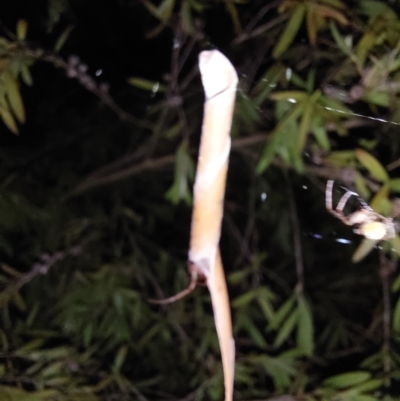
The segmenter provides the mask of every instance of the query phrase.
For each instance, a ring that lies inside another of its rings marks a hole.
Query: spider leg
[[[333,211],[332,202],[332,192],[334,180],[329,180],[327,181],[326,192],[326,207],[329,211]]]
[[[336,211],[342,213],[343,213],[343,210],[347,202],[350,198],[351,196],[355,196],[359,197],[357,193],[353,192],[354,191],[347,190],[347,192],[343,195],[338,204],[336,208]]]

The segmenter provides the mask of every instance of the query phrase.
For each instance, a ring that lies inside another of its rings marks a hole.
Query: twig
[[[129,177],[137,174],[144,171],[156,169],[168,165],[172,165],[175,159],[175,155],[169,155],[155,159],[148,159],[141,163],[119,171],[118,172],[94,179],[89,179],[82,182],[76,187],[68,194],[63,199],[66,200],[78,195],[90,189],[100,186],[115,182]]]
[[[155,299],[148,299],[149,303],[162,305],[176,302],[184,297],[189,294],[196,288],[198,279],[198,274],[196,270],[195,269],[191,269],[191,280],[188,287],[177,294],[171,297],[164,299],[157,300]]]
[[[16,292],[33,279],[40,274],[45,275],[53,265],[70,255],[75,256],[81,253],[84,248],[80,245],[73,247],[67,251],[58,251],[51,255],[47,254],[43,254],[40,259],[40,262],[35,263],[32,267],[30,271],[18,279],[13,282],[4,289],[2,293],[2,297],[0,299],[0,308],[2,308],[9,298]]]

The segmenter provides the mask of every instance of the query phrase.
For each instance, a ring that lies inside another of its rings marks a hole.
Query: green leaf
[[[312,125],[312,132],[316,140],[321,147],[324,151],[329,151],[330,149],[330,142],[325,127],[319,125],[313,124]]]
[[[241,270],[233,272],[228,275],[228,282],[233,285],[236,285],[244,281],[248,275],[252,273],[250,269],[244,269],[246,270]]]
[[[357,263],[361,261],[363,259],[373,250],[376,245],[378,241],[369,239],[368,238],[364,238],[361,242],[352,256],[352,261],[353,263]]]
[[[260,331],[254,323],[247,314],[242,314],[240,321],[240,324],[247,333],[252,340],[254,344],[258,347],[262,348],[266,348],[268,345],[266,341]]]
[[[293,358],[287,357],[283,353],[275,357],[272,357],[264,355],[261,356],[260,361],[267,373],[273,378],[274,384],[278,389],[282,389],[286,388],[290,385],[292,377],[296,374],[296,370],[294,366],[294,362]]]
[[[388,199],[389,193],[389,183],[385,183],[374,196],[370,202],[370,207],[379,213],[386,215],[390,214],[391,208],[389,198]]]
[[[253,289],[242,295],[232,301],[232,307],[235,308],[239,308],[249,304],[251,302],[257,297],[257,289]]]
[[[354,151],[334,151],[336,152],[332,152],[324,159],[326,163],[339,167],[348,167],[352,166],[354,159]]]
[[[342,37],[339,32],[337,28],[335,23],[331,20],[329,26],[332,35],[338,48],[344,53],[349,56],[351,53],[351,48]]]
[[[59,53],[62,48],[68,39],[70,35],[70,34],[74,28],[73,26],[69,26],[64,30],[57,40],[55,45],[54,46],[54,52]]]
[[[400,298],[399,298],[396,303],[393,314],[393,318],[392,325],[393,329],[397,334],[400,333]]]
[[[155,93],[158,92],[165,91],[165,87],[158,82],[145,79],[138,77],[132,77],[127,80],[129,84],[138,88],[141,89]]]
[[[357,191],[361,196],[362,198],[367,199],[369,198],[370,194],[370,192],[368,188],[364,177],[357,171],[356,174],[355,179],[355,183]]]
[[[0,107],[0,115],[4,123],[12,133],[17,134],[19,133],[17,125],[13,116],[6,105],[2,104]]]
[[[306,141],[310,128],[311,117],[313,110],[313,104],[309,102],[307,102],[302,117],[299,130],[297,143],[298,153],[301,154],[303,150],[306,143]]]
[[[238,13],[238,11],[233,0],[225,0],[224,2],[227,10],[231,17],[233,23],[235,34],[238,35],[242,32],[242,30]]]
[[[33,82],[32,77],[30,73],[28,65],[21,63],[20,67],[20,71],[21,75],[23,81],[26,85],[31,86]]]
[[[16,80],[10,72],[3,74],[7,99],[11,109],[14,114],[19,122],[21,123],[25,122],[25,112],[19,88]]]
[[[364,64],[368,54],[372,47],[376,44],[377,38],[375,32],[374,32],[370,30],[364,33],[364,34],[358,42],[356,48],[356,53],[357,59],[360,64],[361,68]]]
[[[371,374],[369,372],[361,371],[357,371],[355,372],[350,372],[333,376],[325,380],[324,380],[323,384],[326,386],[338,389],[342,389],[355,386],[368,380],[371,378]]]
[[[377,181],[386,182],[390,179],[386,171],[379,161],[373,156],[369,153],[362,149],[359,148],[355,150],[355,156],[359,161],[369,172]]]
[[[268,98],[282,75],[284,74],[285,68],[281,63],[275,63],[259,80],[251,92],[252,96],[251,97],[254,101],[257,106],[259,106]]]
[[[290,45],[293,41],[303,21],[306,10],[306,6],[303,4],[299,4],[296,8],[286,26],[284,31],[273,50],[273,57],[276,58],[280,57]]]
[[[359,3],[359,5],[360,11],[364,14],[370,17],[375,17],[387,14],[393,16],[393,18],[397,18],[397,16],[394,12],[389,6],[386,2],[379,1],[375,0],[364,0]]]
[[[272,321],[272,320],[274,317],[274,311],[270,302],[265,298],[261,296],[260,295],[257,299],[258,303],[259,304],[261,309],[263,312],[263,314],[267,321]]]
[[[270,322],[270,326],[269,329],[275,329],[280,326],[282,322],[292,309],[294,307],[296,300],[296,298],[293,294],[291,297],[287,299],[275,314],[273,321]]]
[[[17,37],[17,38],[22,41],[26,39],[26,37],[28,26],[26,20],[21,19],[17,21],[16,31]]]
[[[274,342],[274,347],[278,347],[282,345],[290,335],[293,331],[298,321],[298,309],[296,309],[292,311],[292,312],[283,324],[279,331],[278,332]]]
[[[187,1],[183,1],[181,7],[181,14],[180,12],[183,27],[185,32],[189,34],[193,34],[196,32],[195,23],[194,25],[191,9],[191,4]]]
[[[380,90],[369,89],[365,91],[364,92],[362,99],[371,104],[373,104],[382,107],[386,107],[386,108],[390,106],[392,99],[392,95],[388,92],[387,92]]]
[[[112,367],[113,373],[119,373],[122,367],[125,362],[127,355],[128,351],[128,347],[127,346],[123,346],[121,347],[120,347],[115,357],[114,362]]]
[[[186,142],[184,141],[178,149],[176,153],[175,168],[175,175],[174,182],[172,186],[165,195],[166,199],[170,200],[172,204],[176,204],[183,200],[189,205],[191,202],[191,192],[189,186],[189,180],[192,180],[194,176],[194,164],[190,156],[189,156]]]
[[[305,101],[309,96],[308,92],[302,91],[281,91],[279,92],[275,92],[270,95],[271,100],[280,101],[284,101],[282,100],[288,101],[292,103],[297,103],[303,101]]]
[[[311,356],[313,352],[314,344],[314,331],[313,320],[311,310],[309,305],[307,301],[303,295],[299,295],[298,300],[298,317],[297,340],[297,345],[300,350],[307,356]]]
[[[354,387],[354,389],[358,391],[359,392],[367,392],[375,390],[377,390],[384,384],[384,380],[382,379],[372,379],[365,382],[363,383]]]
[[[261,175],[269,165],[271,163],[276,152],[276,148],[280,143],[280,135],[286,131],[287,126],[295,122],[297,118],[301,115],[304,109],[304,102],[298,104],[289,112],[285,115],[279,123],[271,134],[271,137],[269,142],[265,148],[256,168],[256,173]]]
[[[396,179],[391,179],[389,182],[389,187],[391,191],[398,192],[400,193],[400,178],[394,178]]]
[[[400,275],[398,275],[395,279],[392,285],[392,292],[396,292],[400,291]],[[398,238],[400,244],[400,238],[398,236],[395,238]]]

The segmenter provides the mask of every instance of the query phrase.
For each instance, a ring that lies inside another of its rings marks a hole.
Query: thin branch
[[[64,197],[65,200],[75,197],[91,189],[128,178],[144,171],[152,170],[174,164],[175,159],[175,155],[171,155],[163,156],[157,159],[149,159],[137,164],[125,168],[109,174],[102,175],[102,174],[130,161],[134,159],[137,153],[125,156],[119,160],[102,167],[88,176]],[[315,166],[309,165],[305,165],[305,173],[311,175],[340,181],[345,184],[350,185],[354,183],[356,175],[356,170],[352,168],[340,168],[324,165],[319,165]],[[247,147],[263,143],[265,143],[269,135],[264,133],[260,133],[249,137],[233,139],[232,144],[232,149],[241,152]],[[371,190],[375,191],[379,190],[379,186],[372,180],[365,178],[366,183]],[[291,168],[278,158],[274,159],[273,164],[281,168],[288,169]]]
[[[23,275],[19,278],[7,286],[2,292],[0,300],[0,308],[2,308],[14,293],[21,289],[25,285],[39,275],[45,275],[53,265],[70,255],[75,256],[81,253],[84,248],[80,245],[75,246],[68,250],[63,252],[59,251],[51,255],[47,254],[43,254],[40,259],[40,261],[34,264],[29,272]]]
[[[82,182],[76,187],[70,193],[65,196],[64,200],[66,200],[76,196],[90,189],[108,184],[119,181],[145,171],[150,170],[157,169],[164,166],[172,165],[175,159],[175,155],[169,155],[155,159],[148,159],[141,163],[119,171],[118,172],[94,179],[89,179]]]
[[[280,24],[287,20],[289,16],[288,14],[283,14],[270,21],[263,25],[257,28],[253,31],[249,33],[244,33],[236,38],[233,42],[234,44],[238,44],[248,40],[250,39],[261,35],[267,31]]]
[[[71,56],[67,62],[60,57],[52,53],[39,49],[35,50],[29,48],[19,49],[25,56],[51,63],[54,67],[59,68],[64,70],[68,78],[75,79],[87,90],[97,97],[107,106],[117,114],[120,119],[141,127],[149,129],[153,129],[154,125],[135,117],[121,108],[108,93],[108,84],[104,83],[97,84],[97,83],[87,72],[87,66],[81,62],[77,56]]]
[[[191,269],[191,280],[188,287],[177,294],[168,298],[164,299],[157,300],[155,299],[148,299],[149,303],[163,305],[176,302],[192,292],[193,292],[197,285],[198,279],[198,274],[195,269]]]

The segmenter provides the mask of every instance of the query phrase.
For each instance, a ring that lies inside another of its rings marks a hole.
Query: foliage
[[[358,0],[348,4],[338,0],[263,2],[183,0],[96,2],[50,0],[30,13],[28,2],[1,23],[0,40],[1,191],[0,196],[0,399],[14,400],[107,401],[118,400],[221,400],[223,391],[221,364],[209,297],[202,287],[186,298],[169,306],[154,306],[147,300],[172,295],[186,286],[191,193],[201,120],[203,96],[196,67],[198,50],[217,46],[232,59],[241,75],[235,114],[221,251],[228,276],[237,352],[235,395],[236,400],[265,399],[286,395],[289,399],[355,401],[398,400],[400,354],[397,345],[400,338],[400,280],[395,274],[400,246],[400,236],[381,244],[352,235],[351,229],[327,213],[324,202],[326,179],[335,179],[335,199],[341,185],[356,191],[381,215],[399,216],[400,85],[400,10],[384,1]],[[349,202],[346,213],[356,206]]]

